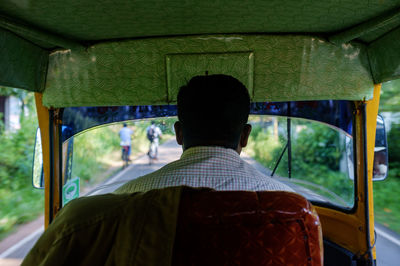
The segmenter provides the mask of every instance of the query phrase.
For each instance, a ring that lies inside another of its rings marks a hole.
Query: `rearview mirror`
[[[353,146],[353,142],[351,137],[350,136],[346,136],[345,138],[346,150],[346,156],[348,175],[349,179],[354,180],[354,174],[355,176],[354,167],[354,161]]]
[[[42,150],[41,137],[40,128],[38,128],[36,134],[36,135],[33,160],[32,173],[32,183],[33,187],[38,188],[44,188],[44,184],[43,163],[43,157]]]
[[[374,151],[373,175],[373,180],[376,181],[383,180],[387,177],[388,171],[388,155],[387,140],[383,116],[379,115],[377,117],[376,135]]]

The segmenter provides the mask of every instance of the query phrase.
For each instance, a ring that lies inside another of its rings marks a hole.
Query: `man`
[[[248,91],[242,83],[233,77],[225,75],[211,75],[209,76],[197,76],[191,79],[187,85],[181,87],[177,97],[178,113],[178,120],[174,125],[178,144],[182,145],[183,153],[180,160],[171,163],[152,173],[133,180],[116,190],[116,193],[128,193],[140,191],[146,191],[157,188],[184,185],[195,187],[207,187],[219,190],[248,190],[252,191],[271,190],[293,191],[289,187],[261,173],[240,158],[241,149],[246,146],[251,129],[251,125],[247,124],[250,107],[250,99]]]
[[[127,149],[127,156],[128,161],[132,161],[130,160],[131,148],[131,136],[133,133],[133,132],[129,127],[128,129],[126,122],[125,124],[124,122],[123,127],[119,132],[120,141],[120,145],[122,148],[122,154],[124,153],[124,149]],[[124,159],[123,157],[122,159]]]
[[[158,153],[159,140],[162,136],[162,133],[161,129],[157,126],[156,126],[154,121],[151,121],[151,125],[146,129],[147,135],[147,137],[150,142],[149,150],[148,154],[150,161],[150,163],[152,159],[157,159]]]

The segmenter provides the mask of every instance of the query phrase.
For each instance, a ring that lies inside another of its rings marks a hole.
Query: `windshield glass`
[[[350,209],[354,204],[354,188],[353,147],[352,137],[343,131],[319,122],[303,119],[266,116],[250,116],[250,122],[253,127],[248,146],[244,151],[250,158],[255,160],[259,170],[270,176],[286,183],[296,191],[313,202],[320,203],[329,203]]]
[[[252,103],[249,121],[253,128],[248,145],[243,151],[242,157],[266,175],[284,182],[315,204],[323,205],[330,204],[342,208],[351,209],[354,205],[354,178],[352,128],[352,106],[350,102],[340,101],[315,101],[317,102]],[[70,154],[68,158],[64,158],[65,173],[64,184],[78,176],[82,186],[90,185],[92,195],[111,192],[128,181],[156,170],[168,163],[181,157],[182,148],[176,143],[172,124],[176,121],[176,106],[126,106],[124,107],[85,107],[65,109],[63,123],[64,155]],[[162,134],[157,147],[151,147],[147,130],[153,120],[159,128],[158,134]],[[131,147],[122,144],[120,132],[127,122],[126,136],[130,137]],[[160,156],[149,165],[149,155],[154,153]],[[76,183],[67,191],[76,191]],[[104,174],[102,178],[97,177],[96,171]],[[127,174],[122,173],[127,169],[134,169]],[[91,184],[101,182],[100,188]],[[121,158],[126,158],[125,163]]]

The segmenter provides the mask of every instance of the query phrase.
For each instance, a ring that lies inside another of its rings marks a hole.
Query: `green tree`
[[[2,87],[0,87],[0,95],[5,96],[12,96],[17,97],[21,104],[20,109],[20,124],[24,123],[27,118],[30,119],[33,117],[28,115],[33,112],[34,114],[35,110],[34,94],[31,92],[26,91],[21,89]]]
[[[322,124],[296,121],[298,125],[307,125],[299,132],[297,137],[293,144],[293,155],[298,157],[293,161],[312,165],[323,165],[334,171],[338,170],[341,153],[339,149],[340,145],[340,134],[336,131]]]
[[[385,82],[382,86],[381,96],[379,110],[381,112],[387,112],[396,113],[400,112],[400,79],[392,81]],[[400,124],[394,122],[391,126],[391,130],[387,134],[389,157],[390,168],[391,176],[395,176],[400,177]]]
[[[20,123],[21,127],[18,131],[10,131],[0,130],[0,226],[0,239],[16,225],[30,220],[36,217],[43,209],[43,192],[32,188],[31,178],[33,151],[35,136],[35,131],[38,125],[34,102],[34,94],[20,90],[0,87],[0,95],[13,96],[19,98],[22,104],[21,109]]]
[[[400,112],[400,78],[399,80],[395,80],[387,82],[385,82],[382,86],[380,103],[379,110],[381,112]]]

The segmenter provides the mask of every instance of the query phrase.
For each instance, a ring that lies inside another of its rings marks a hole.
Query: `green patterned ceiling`
[[[378,0],[343,0],[339,1],[325,0],[254,0],[250,1],[236,0],[204,0],[200,1],[188,0],[93,0],[71,0],[67,1],[45,0],[0,0],[0,14],[17,21],[38,29],[78,41],[93,41],[114,39],[159,36],[230,33],[335,33],[369,20],[400,7],[400,1]]]

